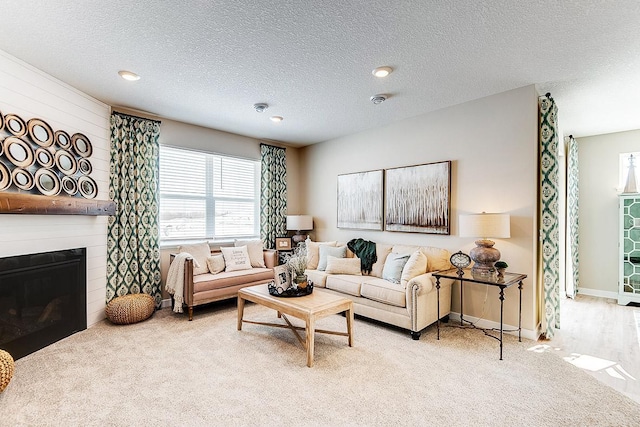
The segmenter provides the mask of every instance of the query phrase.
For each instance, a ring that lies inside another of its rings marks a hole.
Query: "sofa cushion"
[[[410,254],[396,253],[392,253],[387,256],[384,267],[382,275],[382,279],[388,280],[393,283],[400,284],[401,280],[401,275],[404,267],[410,257]]]
[[[329,275],[326,279],[326,288],[345,293],[351,295],[357,296],[361,296],[360,291],[361,283],[369,276],[341,275]]]
[[[410,257],[404,267],[401,276],[401,284],[405,289],[408,282],[413,278],[422,274],[426,273],[427,265],[427,256],[420,250],[416,250]]]
[[[250,261],[252,267],[265,268],[264,256],[263,253],[264,245],[262,240],[256,239],[258,240],[235,240],[234,246],[237,247],[246,246]]]
[[[399,284],[392,283],[386,280],[372,277],[363,282],[360,290],[362,297],[380,302],[400,307],[406,307],[406,292],[403,286]]]
[[[358,258],[339,258],[328,256],[327,266],[326,273],[331,274],[348,274],[357,276],[361,275],[361,260]]]
[[[310,281],[313,283],[314,287],[326,287],[326,279],[328,275],[326,272],[317,270],[306,270],[305,273]]]
[[[318,242],[313,242],[308,237],[305,243],[307,255],[307,268],[313,270],[317,269],[319,261],[319,246],[321,245],[336,246],[336,241]]]
[[[207,258],[207,263],[208,269],[211,274],[216,274],[224,271],[225,267],[225,263],[223,255],[212,255]]]
[[[240,270],[246,270],[252,268],[248,252],[246,246],[242,246],[238,247],[222,247],[220,248],[224,257],[225,263],[225,271],[230,272]]]
[[[207,242],[202,242],[202,243],[183,245],[178,246],[178,252],[184,252],[189,253],[194,260],[193,267],[193,272],[194,276],[197,275],[204,274],[209,272],[207,264],[207,259],[211,254],[211,250]]]
[[[347,246],[340,246],[336,247],[322,244],[323,245],[319,245],[319,260],[317,270],[324,271],[327,266],[327,257],[329,256],[339,258],[346,258]]]
[[[274,275],[273,270],[269,268],[252,268],[248,270],[226,271],[214,275],[210,273],[194,276],[194,293],[217,289],[264,280],[273,279]]]
[[[381,278],[385,262],[387,257],[391,252],[393,245],[382,244],[376,243],[376,249],[377,261],[373,264],[371,274],[369,275]]]

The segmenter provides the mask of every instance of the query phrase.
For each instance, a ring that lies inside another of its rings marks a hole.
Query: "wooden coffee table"
[[[269,294],[267,284],[249,287],[243,288],[238,291],[238,313],[237,330],[242,330],[242,322],[291,329],[300,342],[307,351],[307,366],[312,368],[314,357],[314,337],[316,332],[336,335],[347,336],[349,346],[353,346],[353,322],[354,316],[352,300],[315,290],[312,294],[301,297],[276,297]],[[271,323],[252,321],[243,319],[245,300],[253,302],[278,311],[278,316],[283,318],[286,324]],[[315,329],[316,320],[342,312],[346,313],[347,332],[330,331]],[[304,320],[306,324],[305,328],[293,326],[285,314]],[[305,330],[306,340],[301,337],[298,330]]]

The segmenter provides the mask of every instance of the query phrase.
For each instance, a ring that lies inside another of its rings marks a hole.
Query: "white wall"
[[[619,158],[620,153],[640,151],[640,130],[630,131],[582,138],[578,138],[579,178],[579,278],[580,282],[579,293],[590,295],[617,298],[619,254],[618,210]]]
[[[502,212],[511,214],[511,239],[496,241],[496,246],[510,266],[509,270],[527,274],[523,295],[523,327],[534,331],[537,325],[535,279],[537,196],[537,93],[534,86],[528,86],[419,116],[366,132],[306,147],[301,150],[301,174],[304,184],[301,193],[306,213],[314,216],[315,240],[348,240],[359,237],[378,242],[438,246],[452,251],[462,250],[467,253],[474,245],[472,239],[458,237],[458,215],[467,213]],[[336,224],[336,182],[339,174],[452,160],[451,236],[337,229]],[[499,301],[495,289],[490,289],[485,305],[486,286],[465,287],[465,314],[499,322]],[[505,324],[517,325],[518,291],[513,288],[507,291],[505,305]],[[459,311],[459,295],[456,291],[453,297],[453,310]],[[379,106],[393,109],[393,100]]]
[[[93,153],[90,158],[93,168],[91,176],[97,183],[99,191],[96,200],[108,200],[109,154],[109,118],[110,110],[108,106],[38,70],[0,50],[0,110],[4,114],[15,113],[25,120],[39,118],[45,121],[55,130],[62,129],[71,135],[77,132],[85,134],[93,145]],[[0,219],[0,257],[82,247],[87,247],[87,324],[91,325],[104,318],[106,286],[106,248],[107,216],[1,214]]]

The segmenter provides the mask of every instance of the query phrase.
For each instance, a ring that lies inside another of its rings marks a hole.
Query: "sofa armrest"
[[[435,286],[435,280],[431,273],[424,273],[413,278],[408,281],[407,285],[407,289],[410,290],[417,286],[417,294],[420,295],[424,293],[427,293],[432,290]]]
[[[269,249],[265,249],[263,252],[264,257],[265,265],[268,268],[274,268],[277,264],[277,251],[275,250]]]

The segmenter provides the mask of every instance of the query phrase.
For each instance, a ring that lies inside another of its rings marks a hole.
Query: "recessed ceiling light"
[[[282,121],[283,119],[283,117],[279,116],[272,116],[271,115],[270,120],[277,123]]]
[[[140,79],[140,76],[135,73],[134,73],[130,71],[122,70],[117,73],[124,79],[130,81],[136,81]]]
[[[267,109],[268,109],[268,104],[264,103],[257,103],[253,105],[253,106],[256,112],[257,112],[261,113]]]
[[[393,70],[391,67],[387,66],[381,66],[383,67],[378,67],[373,70],[372,74],[376,77],[382,78],[388,76]]]

